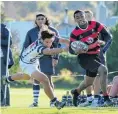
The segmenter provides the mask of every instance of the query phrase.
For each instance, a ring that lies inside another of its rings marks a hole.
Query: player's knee
[[[42,81],[44,82],[42,83],[49,84],[49,80],[48,77],[45,76]]]
[[[107,72],[107,67],[103,65],[101,65],[98,70],[99,73],[101,73],[101,72],[105,74],[106,76]]]
[[[113,79],[113,83],[117,85],[118,85],[118,76],[115,76]]]
[[[19,79],[24,79],[24,74],[22,73],[18,73],[18,76],[21,78]]]
[[[94,83],[91,81],[87,82],[89,81],[85,81],[84,83],[86,86],[87,87],[92,85]]]

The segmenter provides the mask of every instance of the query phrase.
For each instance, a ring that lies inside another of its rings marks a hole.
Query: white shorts
[[[31,78],[31,75],[34,71],[39,70],[38,67],[39,64],[37,62],[32,64],[27,64],[21,61],[20,62],[20,67],[23,73],[28,74]]]

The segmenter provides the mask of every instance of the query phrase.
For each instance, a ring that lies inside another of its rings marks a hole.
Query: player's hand
[[[69,50],[69,46],[65,46],[67,47],[63,48],[63,52],[68,52]]]
[[[79,49],[75,51],[77,55],[78,54],[80,54],[88,52],[87,51]]]
[[[54,59],[52,59],[52,63],[53,67],[56,67],[58,63],[58,60]]]
[[[98,40],[98,43],[101,45],[105,45],[105,42],[101,40]]]

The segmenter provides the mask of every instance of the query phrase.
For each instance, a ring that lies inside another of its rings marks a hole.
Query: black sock
[[[87,94],[87,97],[91,97],[93,95],[91,94]]]
[[[104,101],[109,100],[110,100],[108,95],[106,96],[102,96],[104,97]]]
[[[12,80],[10,75],[6,80],[8,82],[14,81],[13,78]]]
[[[75,96],[79,96],[80,95],[77,91],[76,88],[73,92]]]
[[[57,101],[57,100],[56,96],[55,98],[50,101],[53,102]]]

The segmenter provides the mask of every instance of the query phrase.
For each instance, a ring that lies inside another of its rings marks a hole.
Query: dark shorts
[[[78,56],[79,63],[83,69],[84,68],[86,71],[86,75],[90,77],[96,77],[96,74],[97,76],[99,66],[102,64],[100,57],[100,55],[94,55],[82,54]]]

